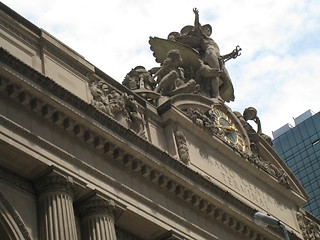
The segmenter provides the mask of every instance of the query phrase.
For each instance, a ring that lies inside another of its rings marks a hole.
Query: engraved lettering
[[[276,200],[263,191],[258,187],[251,183],[239,174],[227,166],[218,161],[214,159],[209,155],[207,155],[210,162],[214,168],[219,170],[218,175],[214,177],[220,178],[221,181],[226,185],[254,203],[262,207],[268,211],[275,207],[282,211],[287,210],[285,206],[281,203]]]

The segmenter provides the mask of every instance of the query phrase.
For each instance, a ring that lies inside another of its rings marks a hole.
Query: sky
[[[238,44],[242,49],[241,56],[226,63],[235,91],[235,101],[227,104],[232,110],[242,112],[247,107],[251,106],[256,108],[262,125],[263,132],[271,136],[273,131],[288,123],[294,125],[293,118],[298,116],[310,109],[317,113],[320,109],[320,0],[226,0],[222,1],[212,0],[95,0],[88,1],[79,0],[3,0],[2,2],[37,26],[45,30],[84,57],[88,61],[119,82],[123,81],[125,75],[136,66],[141,65],[149,69],[157,66],[148,42],[150,36],[164,38],[172,31],[179,31],[184,26],[194,24],[194,14],[192,9],[196,7],[199,11],[201,25],[210,24],[213,29],[212,37],[218,44],[222,55],[231,52]]]

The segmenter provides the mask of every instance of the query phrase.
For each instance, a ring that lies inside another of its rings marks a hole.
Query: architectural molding
[[[35,191],[33,186],[32,183],[16,174],[9,170],[5,168],[0,166],[0,180],[1,180],[8,183],[13,185],[18,188],[31,194],[35,194]],[[1,118],[0,121],[1,123]]]
[[[1,17],[0,18],[0,27],[4,28],[6,31],[7,32],[19,39],[25,43],[29,46],[35,49],[39,47],[39,42],[36,35],[34,35],[34,32],[30,33],[32,32],[23,31],[21,28],[14,25],[5,19]]]

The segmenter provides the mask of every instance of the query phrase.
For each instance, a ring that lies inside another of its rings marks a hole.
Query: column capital
[[[69,194],[73,196],[82,190],[82,189],[85,185],[84,183],[76,179],[75,179],[66,173],[59,169],[53,166],[52,166],[34,181],[34,185],[36,190],[38,194],[43,194],[51,192],[57,192],[55,191],[61,192],[61,191]]]
[[[82,199],[81,199],[76,203],[76,207],[81,218],[83,219],[90,215],[103,214],[107,214],[113,218],[115,219],[119,216],[121,215],[125,208],[124,206],[118,203],[115,203],[115,201],[100,193],[96,191],[93,191],[88,195]]]

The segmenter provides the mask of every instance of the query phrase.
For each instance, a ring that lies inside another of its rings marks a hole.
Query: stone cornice
[[[6,13],[5,14],[9,16],[20,24],[24,26],[34,33],[38,35],[40,35],[41,29],[39,28],[35,25],[8,7],[4,4],[0,2],[0,10],[1,10]]]
[[[68,104],[90,118],[91,118],[120,137],[127,140],[139,149],[141,149],[153,158],[172,168],[176,172],[202,187],[207,192],[203,195],[194,192],[194,187],[186,182],[182,183],[171,179],[164,170],[160,171],[143,158],[138,159],[133,156],[120,147],[115,145],[112,141],[108,141],[102,137],[100,132],[96,132],[92,130],[86,125],[77,122],[62,112],[63,107],[56,108],[45,102],[45,98],[43,95],[41,101],[31,93],[17,87],[17,85],[5,79],[1,79],[0,90],[8,97],[15,100],[19,103],[28,108],[42,117],[47,119],[53,124],[68,132],[84,142],[90,147],[95,149],[102,155],[107,156],[125,167],[130,171],[148,180],[152,183],[183,201],[193,207],[195,211],[200,211],[212,219],[217,221],[241,235],[250,237],[252,239],[270,239],[263,234],[267,232],[259,233],[241,220],[244,216],[247,222],[252,220],[255,209],[244,203],[228,192],[220,188],[198,173],[192,170],[166,153],[139,136],[129,129],[121,125],[111,118],[96,109],[91,105],[78,98],[57,84],[49,78],[43,76],[9,54],[4,50],[0,48],[0,62],[10,67],[57,98]],[[28,133],[29,137],[31,137],[46,148],[62,155],[95,176],[104,179],[108,183],[116,184],[122,190],[133,192],[122,185],[113,182],[104,175],[85,163],[73,158],[62,152],[57,148]],[[228,203],[234,210],[224,210],[216,205],[214,199]],[[47,109],[53,109],[49,115]],[[267,236],[274,236],[270,231]],[[231,212],[237,214],[234,216],[230,215]],[[139,151],[138,156],[143,151]],[[237,212],[241,212],[242,217]]]
[[[51,42],[44,38],[41,38],[42,46],[45,53],[49,53],[54,56],[56,61],[59,61],[68,66],[72,69],[77,73],[80,74],[85,77],[92,73],[93,73],[93,68],[91,69],[86,66],[82,64],[69,54],[64,52],[60,48],[56,46]]]
[[[40,34],[40,30],[39,28],[39,32],[32,28],[31,24],[32,23],[24,25],[28,28],[22,30],[21,26],[19,26],[16,24],[5,18],[0,15],[0,26],[12,35],[21,40],[28,45],[34,47],[32,48],[37,48],[39,47],[38,34]],[[19,19],[21,20],[22,17],[10,9],[12,14],[8,16],[12,17],[20,23]],[[29,33],[28,30],[32,30]],[[4,6],[1,2],[0,3],[0,4]],[[4,9],[7,8],[6,5]],[[20,18],[18,17],[16,16],[20,16]]]

